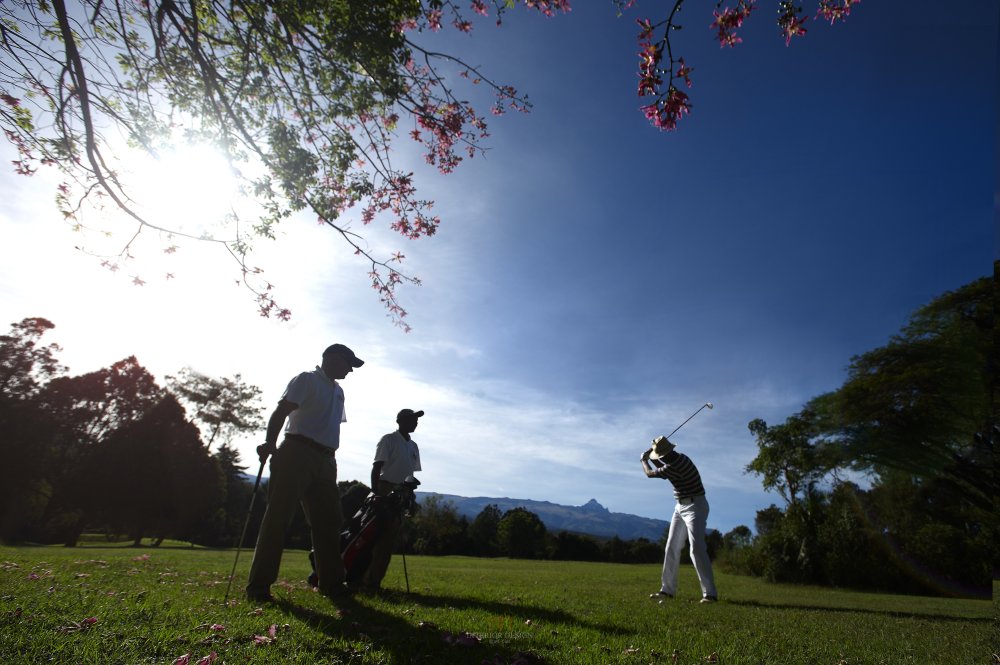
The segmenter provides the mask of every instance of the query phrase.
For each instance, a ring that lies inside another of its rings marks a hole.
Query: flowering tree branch
[[[423,49],[416,42],[421,31],[440,29],[445,15],[456,30],[471,31],[465,8],[449,0],[306,0],[292,4],[255,1],[95,0],[36,2],[11,0],[0,3],[0,126],[20,157],[14,161],[15,172],[31,176],[41,165],[60,169],[64,178],[57,191],[57,205],[78,231],[86,229],[81,218],[84,208],[124,213],[133,226],[116,255],[104,256],[102,264],[113,270],[132,258],[133,243],[143,230],[161,233],[174,253],[174,238],[191,235],[149,220],[133,200],[111,132],[121,133],[131,146],[151,155],[176,141],[179,133],[220,147],[260,212],[249,225],[234,211],[228,215],[229,239],[197,238],[220,244],[237,264],[241,280],[255,295],[262,315],[287,319],[291,313],[275,301],[273,287],[249,261],[254,237],[274,238],[278,223],[304,210],[337,233],[368,266],[370,281],[393,322],[407,330],[406,312],[397,299],[397,286],[420,281],[402,271],[403,252],[375,253],[355,227],[386,217],[392,230],[411,240],[434,235],[441,220],[431,212],[434,203],[418,196],[413,174],[394,165],[391,155],[401,114],[414,119],[410,137],[424,146],[426,162],[450,174],[466,156],[473,157],[488,134],[486,120],[454,91],[435,67],[444,60],[462,67],[466,80],[491,86],[497,96],[493,114],[530,106],[513,88],[494,82],[457,58]],[[472,0],[471,14],[501,16],[518,4],[547,15],[569,10],[568,0]]]
[[[683,80],[685,88],[692,88],[691,73],[695,70],[680,56],[675,57],[671,40],[674,32],[682,28],[676,17],[686,0],[673,0],[673,4],[666,2],[671,8],[667,18],[655,23],[649,18],[637,19],[639,52],[638,96],[653,100],[640,108],[655,127],[667,131],[675,130],[679,121],[691,111],[690,95],[680,89],[679,82]],[[714,30],[721,47],[734,47],[743,41],[737,32],[755,8],[757,0],[737,0],[735,7],[722,7],[723,0],[716,2],[710,29]],[[788,47],[793,39],[806,34],[806,18],[802,16],[803,7],[790,0],[781,0],[778,4],[777,25]],[[819,0],[814,18],[827,20],[831,23],[846,20],[853,6],[861,0]],[[614,0],[620,14],[637,4],[637,0]]]

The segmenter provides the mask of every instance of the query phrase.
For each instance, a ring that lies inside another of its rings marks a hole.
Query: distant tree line
[[[744,524],[725,534],[710,530],[708,551],[722,569],[774,580],[904,592],[988,596],[996,574],[1000,538],[995,449],[999,347],[994,343],[996,282],[985,277],[937,298],[914,313],[909,323],[884,346],[853,358],[841,388],[813,399],[783,423],[771,425],[757,418],[748,424],[759,451],[746,469],[783,498],[784,505],[757,511],[755,534]],[[185,368],[161,386],[133,356],[84,375],[68,376],[56,356],[61,349],[40,339],[54,324],[40,317],[15,323],[0,343],[0,541],[76,544],[84,531],[132,541],[174,539],[212,547],[233,546],[245,520],[253,486],[231,441],[239,433],[263,427],[258,389],[236,377],[216,380]],[[664,541],[607,539],[567,532],[549,532],[538,516],[522,507],[503,512],[492,504],[471,520],[458,514],[455,504],[430,496],[407,524],[402,546],[411,553],[639,563],[660,562]],[[362,482],[341,482],[346,516],[352,514],[369,490]],[[309,532],[301,511],[289,529],[287,546],[309,549]],[[244,546],[252,546],[266,502],[256,500]]]

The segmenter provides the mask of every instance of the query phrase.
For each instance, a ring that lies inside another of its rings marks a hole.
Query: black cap
[[[330,355],[341,355],[346,356],[349,360],[351,365],[356,368],[361,367],[364,363],[364,361],[358,358],[351,349],[344,345],[338,343],[330,346],[323,352],[323,357]]]
[[[418,418],[424,416],[424,411],[415,411],[411,409],[405,408],[400,410],[396,417],[397,422],[404,418],[409,417],[414,417]]]

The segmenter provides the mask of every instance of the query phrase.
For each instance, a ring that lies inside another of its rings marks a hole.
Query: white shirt
[[[408,476],[421,470],[418,446],[415,441],[406,439],[398,430],[382,437],[377,446],[373,462],[383,462],[380,479],[392,483],[400,483]]]
[[[291,412],[285,429],[286,433],[302,435],[336,450],[339,446],[340,424],[346,421],[344,406],[345,399],[343,390],[337,382],[328,377],[318,366],[314,371],[301,373],[290,381],[282,397],[286,401],[297,404],[298,408]]]

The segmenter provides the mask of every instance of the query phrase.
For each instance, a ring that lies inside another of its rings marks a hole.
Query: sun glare
[[[236,203],[238,184],[228,163],[221,153],[212,146],[183,144],[161,152],[156,158],[146,157],[136,161],[128,177],[129,192],[143,216],[154,225],[191,236],[230,239],[236,234],[225,225],[225,218]]]

